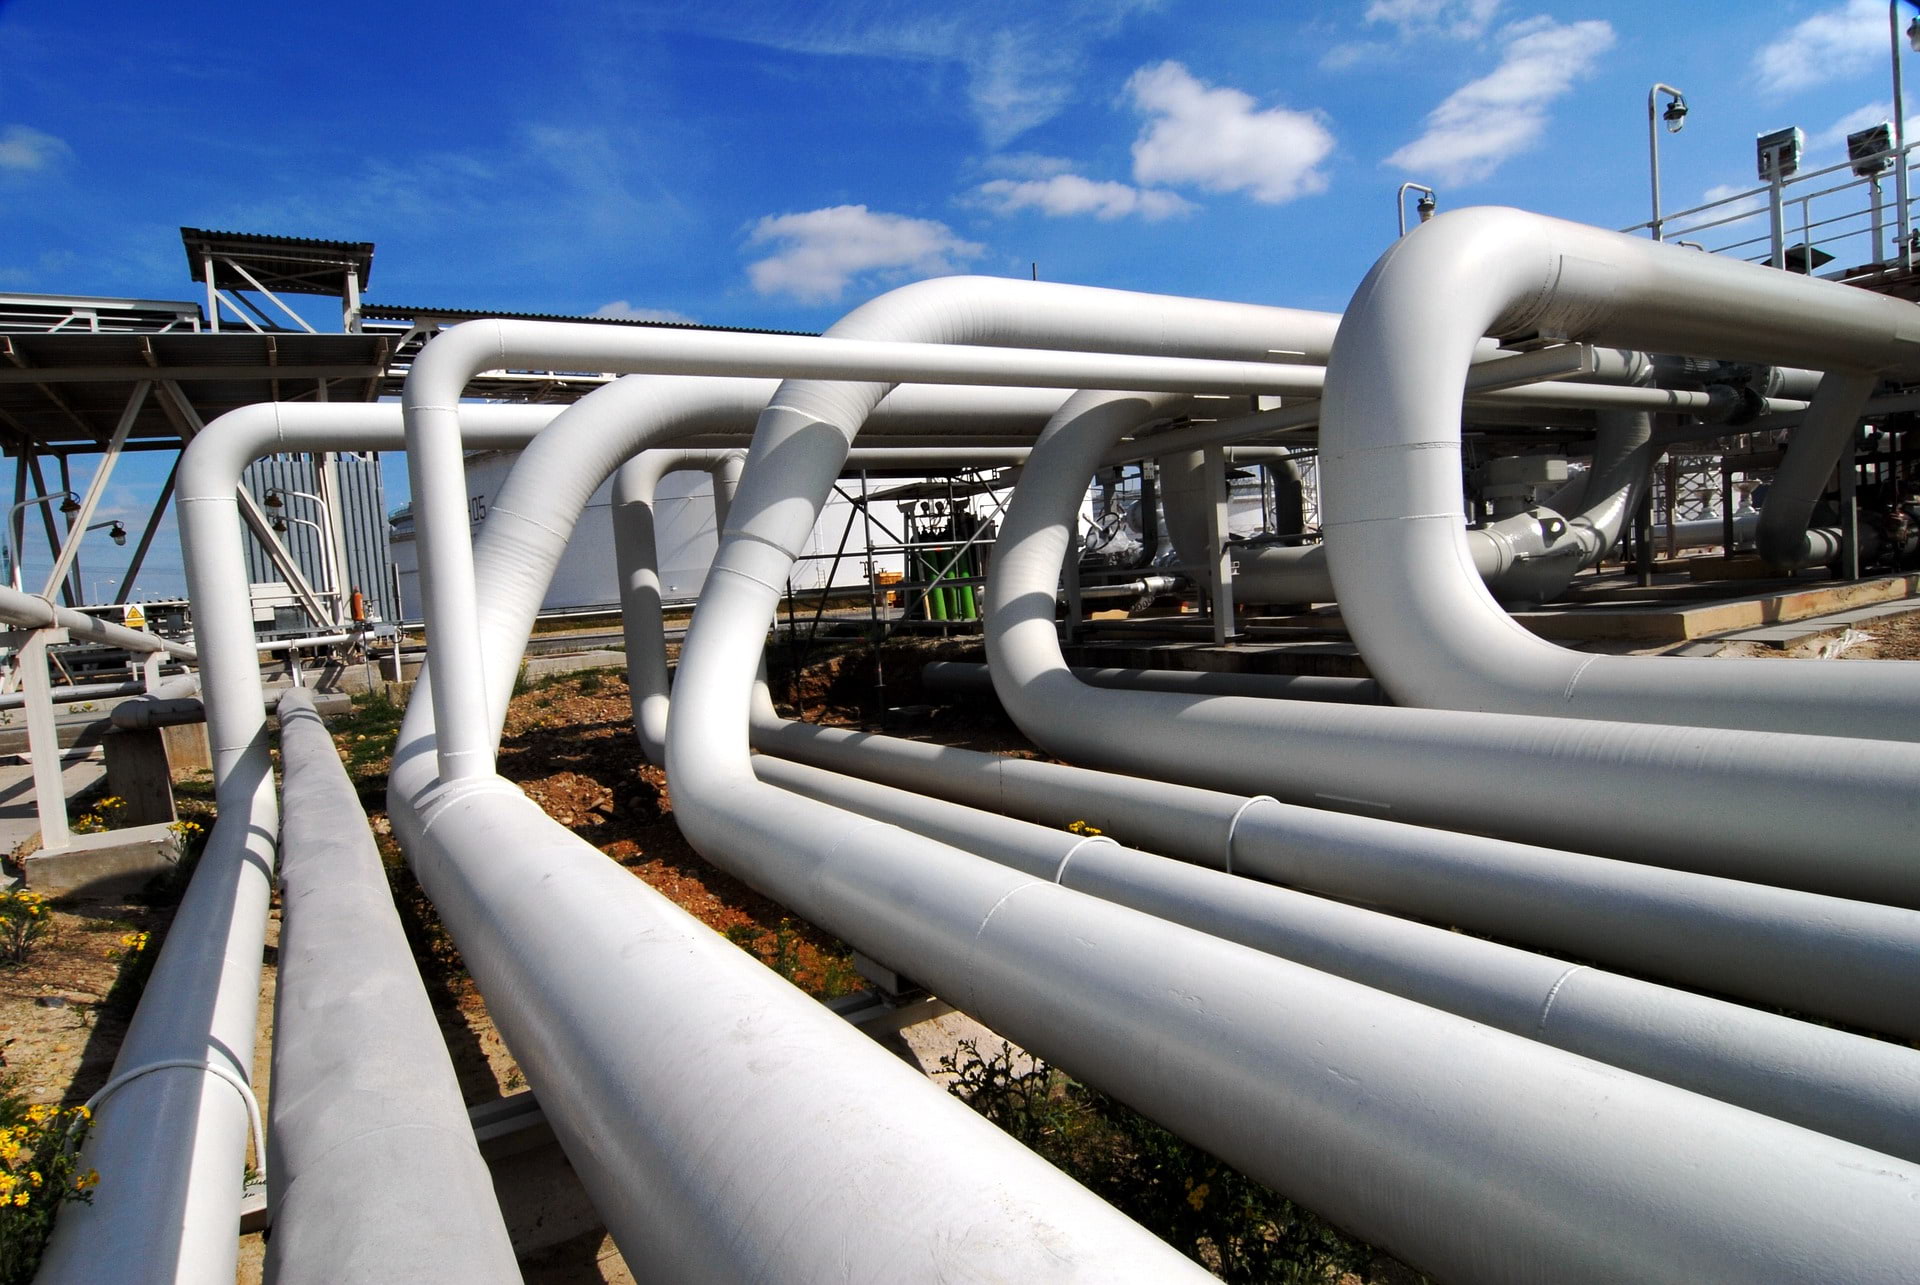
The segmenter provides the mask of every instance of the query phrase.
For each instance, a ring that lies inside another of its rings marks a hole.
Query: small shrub
[[[85,1106],[67,1109],[28,1103],[8,1085],[0,1085],[0,1285],[26,1285],[37,1269],[60,1206],[70,1201],[90,1203],[98,1172],[78,1170],[76,1152],[91,1118]]]
[[[71,829],[78,833],[93,833],[104,832],[115,828],[120,815],[128,806],[125,800],[117,796],[107,796],[95,803],[91,809],[72,822]]]
[[[962,1042],[940,1065],[952,1077],[948,1089],[996,1125],[1223,1280],[1239,1282],[1284,1282],[1288,1285],[1329,1285],[1366,1268],[1374,1254],[1368,1247],[1115,1100],[1036,1060],[1028,1070],[1020,1070],[1007,1050],[985,1057],[972,1042]]]
[[[53,918],[45,895],[25,890],[0,891],[0,963],[19,964],[26,962],[35,945],[53,930]]]

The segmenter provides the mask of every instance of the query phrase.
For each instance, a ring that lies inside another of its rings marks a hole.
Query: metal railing
[[[1883,182],[1904,175],[1912,144],[1758,185],[1687,209],[1659,215],[1662,239],[1828,279],[1854,281],[1912,268],[1916,251],[1913,202],[1883,191]],[[1628,234],[1652,231],[1653,219],[1620,229]],[[1858,170],[1880,163],[1880,173],[1862,176]]]

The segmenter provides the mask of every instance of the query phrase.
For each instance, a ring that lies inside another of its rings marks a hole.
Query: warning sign
[[[124,607],[123,618],[124,627],[135,630],[144,630],[147,622],[144,613],[138,604],[129,604]]]

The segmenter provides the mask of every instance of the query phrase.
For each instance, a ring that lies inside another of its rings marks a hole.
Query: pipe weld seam
[[[969,1012],[973,1011],[971,1005],[977,1002],[977,995],[972,994],[973,960],[978,956],[981,942],[993,917],[1018,893],[1036,887],[1052,886],[1030,878],[1006,890],[983,915],[971,944],[965,966],[967,976],[963,979],[969,991],[966,1005],[955,1005]]]
[[[1563,693],[1563,700],[1570,704],[1574,698],[1575,687],[1588,668],[1589,668],[1602,658],[1598,654],[1587,658],[1577,665],[1570,675]]]
[[[773,540],[742,528],[730,527],[719,534],[722,542],[732,537],[756,543],[771,548],[792,560],[798,558],[800,550],[796,548],[790,548]]]
[[[504,515],[518,520],[558,539],[570,539],[570,533],[562,531],[542,521],[515,510],[495,505],[488,510],[489,516]]]
[[[1063,855],[1052,878],[1054,884],[1063,884],[1065,872],[1070,861],[1084,848],[1089,845],[1103,843],[1118,848],[1118,842],[1108,836],[1087,836],[1077,843]]]
[[[1540,1012],[1535,1034],[1536,1039],[1543,1038],[1547,1027],[1550,1011],[1562,988],[1575,974],[1589,969],[1588,965],[1575,965],[1570,967],[1557,978],[1547,993]]]
[[[714,565],[709,569],[709,576],[716,574],[727,574],[742,579],[776,594],[784,593],[783,586],[760,578],[737,568]]]
[[[457,415],[459,410],[458,404],[445,405],[422,403],[416,403],[409,407],[410,411],[417,413],[430,412],[445,412]]]
[[[251,1085],[241,1073],[230,1067],[216,1063],[210,1059],[172,1058],[142,1064],[117,1075],[87,1100],[85,1107],[90,1114],[96,1112],[101,1103],[135,1080],[156,1072],[172,1069],[197,1070],[228,1083],[239,1093],[247,1112],[257,1160],[262,1171],[267,1159],[265,1131],[257,1097]]]
[[[1237,828],[1246,812],[1256,805],[1264,802],[1278,804],[1278,800],[1272,796],[1256,795],[1248,798],[1236,809],[1229,821],[1225,838],[1223,872],[1233,874],[1233,843],[1236,836]]]
[[[1464,514],[1459,511],[1438,511],[1434,512],[1406,514],[1392,514],[1369,518],[1351,518],[1339,521],[1322,521],[1322,531],[1344,527],[1355,527],[1381,523],[1417,521],[1443,518],[1458,522],[1464,521]]]
[[[1330,452],[1323,450],[1321,459],[1342,462],[1385,453],[1398,453],[1406,451],[1438,450],[1459,452],[1462,444],[1458,438],[1448,439],[1432,439],[1414,442],[1397,442],[1375,446],[1351,447]]]

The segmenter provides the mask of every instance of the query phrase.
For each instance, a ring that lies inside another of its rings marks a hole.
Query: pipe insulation
[[[1229,874],[1178,863],[1101,837],[1096,840],[761,755],[753,761],[760,780],[977,854],[1042,879],[1442,1010],[1907,1160],[1920,1163],[1920,1051],[1539,955],[1282,888],[1250,884]]]
[[[1460,532],[1460,420],[1456,396],[1482,336],[1544,333],[1681,355],[1791,363],[1859,376],[1920,373],[1920,307],[1833,283],[1511,210],[1484,208],[1443,214],[1395,244],[1368,274],[1342,321],[1324,388],[1321,470],[1329,563],[1348,628],[1377,676],[1398,704],[1622,722],[1648,722],[1904,741],[1920,738],[1920,676],[1899,662],[1861,661],[1838,665],[1580,654],[1539,639],[1509,619],[1472,575]]]
[[[1430,1271],[1477,1279],[1655,1279],[1713,1275],[1831,1273],[1834,1260],[1865,1278],[1897,1276],[1920,1243],[1901,1220],[1912,1208],[1904,1166],[1875,1157],[1871,1179],[1862,1174],[1868,1152],[1520,1039],[987,864],[953,849],[763,786],[754,779],[745,744],[751,681],[783,577],[879,388],[788,382],[762,418],[724,540],[684,646],[667,741],[676,817],[694,845],[790,906],[1216,1153]],[[1004,283],[1004,310],[960,314],[969,329],[1018,316],[1034,333],[1100,337],[1117,300],[1084,309]],[[1831,1203],[1839,1183],[1856,1197]],[[1867,1190],[1879,1206],[1862,1220]]]
[[[1075,666],[1071,671],[1076,679],[1093,687],[1117,690],[1152,690],[1211,695],[1231,695],[1269,699],[1314,700],[1377,705],[1383,700],[1376,684],[1369,679],[1332,676]],[[935,661],[923,666],[922,679],[931,688],[970,694],[992,694],[993,688],[987,665]]]
[[[686,1279],[790,1278],[800,1240],[831,1235],[813,1215],[839,1198],[870,1216],[895,1212],[896,1239],[867,1235],[851,1256],[844,1237],[826,1251],[842,1266],[859,1257],[869,1279],[899,1279],[999,1264],[1010,1278],[1058,1277],[1064,1254],[1091,1279],[1175,1279],[1194,1272],[1190,1264],[885,1056],[875,1056],[869,1042],[610,863],[503,783],[481,782],[434,796],[442,811],[429,823],[408,807],[394,807],[395,828],[429,854],[423,881],[470,960],[507,960],[487,998],[504,1031],[522,1009],[589,1044],[603,1035],[621,1047],[590,1047],[580,1062],[541,1053],[521,1030],[514,1047],[542,1092],[547,1114],[615,1229],[637,1204],[665,1248],[658,1264],[631,1235],[624,1242],[637,1262]],[[395,406],[274,406],[235,411],[199,435],[195,449],[223,454],[229,505],[241,464],[275,450],[391,449],[400,439]],[[264,717],[248,629],[210,632],[209,707],[215,727],[261,737]],[[721,1176],[716,1191],[669,1191],[670,1181],[636,1185],[633,1173],[657,1173],[653,1155],[678,1148],[694,1167],[715,1163],[713,1140],[676,1131],[676,1123],[731,1121],[764,1131],[741,1136],[728,1152],[744,1172],[769,1175],[771,1194]],[[212,607],[210,619],[249,618],[244,575],[221,577],[215,569],[241,557],[239,527],[198,521],[195,600]],[[520,446],[557,408],[468,406],[461,411],[467,443],[475,448]],[[431,785],[434,751],[418,744],[427,703],[417,700],[415,720],[396,757],[397,805]],[[820,1137],[895,1137],[911,1164],[872,1151],[823,1168],[807,1147]],[[127,1262],[153,1264],[157,1279],[175,1279],[165,1251],[128,1259],[95,1257],[84,1258],[124,1281]],[[949,1189],[925,1191],[927,1174],[951,1171],[980,1192],[986,1211]],[[909,1120],[878,1122],[866,1103],[904,1093],[912,1100]],[[213,1223],[229,1254],[224,1279],[231,1279],[234,1217]],[[473,892],[491,879],[508,885],[502,907]],[[236,701],[216,677],[252,683],[251,701]],[[240,953],[255,963],[246,990],[257,993],[258,936]],[[645,969],[608,969],[608,960],[644,955]],[[454,850],[434,850],[428,832],[463,840]],[[551,939],[536,950],[517,943],[519,930]],[[695,1075],[678,1059],[687,1049],[704,1050]],[[644,1029],[610,1016],[638,1011],[651,1015]],[[219,1171],[229,1180],[241,1161],[237,1149]],[[225,1185],[226,1210],[237,1217],[237,1190]],[[688,1110],[675,1111],[673,1085],[684,1087]],[[714,1011],[738,1014],[740,1025],[714,1023]],[[777,1213],[782,1198],[798,1204],[789,1220]],[[494,861],[504,843],[519,859]],[[596,939],[612,941],[605,953],[587,948]]]
[[[1373,707],[1093,690],[1074,680],[1061,657],[1052,597],[1081,496],[1108,442],[1164,408],[1153,394],[1083,394],[1069,400],[1037,444],[1003,522],[988,591],[986,644],[1002,706],[1031,740],[1068,761],[1286,801],[1893,905],[1920,907],[1920,863],[1913,862],[1911,835],[1920,821],[1920,747],[1889,742],[1432,709]],[[1844,839],[1833,834],[1833,815],[1850,819]],[[1114,728],[1149,728],[1152,737],[1116,735]]]
[[[355,791],[308,690],[293,689],[277,705],[284,781],[281,877],[283,919],[274,1015],[269,1184],[273,1234],[267,1245],[267,1275],[281,1285],[440,1279],[505,1285],[522,1279],[445,1043],[399,919],[385,871]]]
[[[1756,549],[1762,559],[1775,568],[1786,571],[1834,561],[1840,554],[1843,536],[1837,529],[1812,529],[1811,521],[1836,467],[1841,464],[1878,381],[1869,375],[1841,371],[1826,374],[1800,427],[1793,432],[1783,459],[1772,477],[1755,531]]]
[[[163,651],[171,658],[187,663],[195,662],[195,649],[142,631],[133,630],[75,609],[55,605],[47,599],[0,585],[0,620],[26,628],[62,628],[78,639],[143,654]]]
[[[1077,819],[1167,856],[1629,970],[1906,1038],[1920,1037],[1920,912],[1455,833],[1147,779],[777,719],[768,710],[756,713],[753,746],[764,753],[1054,827]]]
[[[167,1064],[138,1077],[100,1104],[83,1150],[84,1163],[108,1176],[90,1203],[64,1207],[38,1278],[45,1282],[232,1281],[237,1257],[241,1174],[248,1144],[248,1102],[220,1074],[248,1083],[258,1014],[259,980],[278,826],[236,493],[243,468],[257,457],[279,451],[392,449],[400,439],[393,406],[261,404],[227,413],[204,428],[185,451],[177,482],[177,502],[215,773],[219,816],[158,957],[115,1064],[115,1074]],[[553,407],[468,407],[469,439],[475,447],[517,445],[556,413]],[[194,1063],[220,1068],[217,1073],[192,1070]]]
[[[761,752],[1046,824],[1082,819],[1178,858],[1421,916],[1427,919],[1910,1038],[1920,1034],[1920,913],[1314,809],[1151,780],[781,720],[757,686],[752,744]],[[615,534],[623,584],[638,588],[623,604],[634,725],[647,758],[662,763],[669,697],[659,596],[644,589],[655,581],[648,496],[674,452],[650,452],[622,468],[616,484]],[[934,664],[929,674],[966,673],[991,686],[984,667]]]

